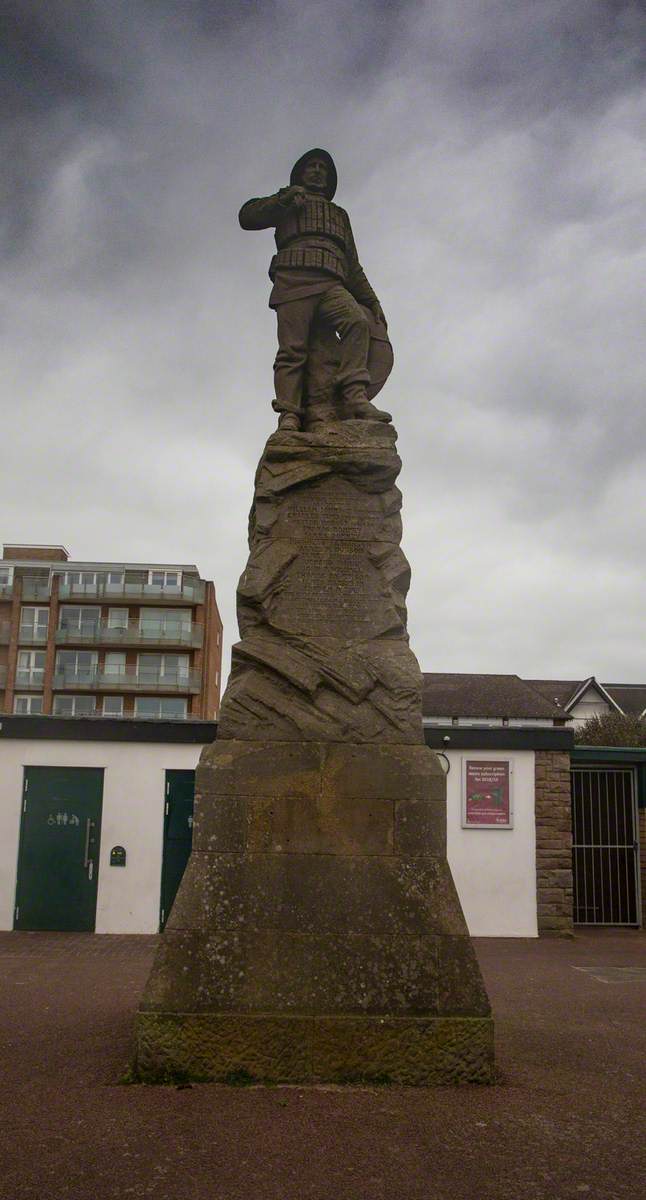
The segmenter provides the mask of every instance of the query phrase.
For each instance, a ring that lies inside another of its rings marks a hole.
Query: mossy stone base
[[[445,855],[445,778],[436,756],[424,746],[246,742],[220,739],[204,750],[197,770],[193,849],[140,1003],[137,1028],[136,1074],[152,1082],[186,1078],[232,1081],[251,1078],[279,1082],[342,1082],[380,1080],[419,1085],[491,1081],[493,1066],[493,1031],[489,1001]]]
[[[250,1015],[218,1013],[185,1013],[163,1014],[139,1012],[137,1019],[137,1054],[135,1072],[140,1081],[153,1083],[181,1079],[285,1083],[371,1083],[419,1086],[493,1082],[494,1055],[492,1018],[438,1017],[426,1018]]]

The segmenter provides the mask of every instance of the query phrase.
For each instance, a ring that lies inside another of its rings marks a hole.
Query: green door
[[[93,931],[95,927],[103,784],[103,769],[84,768],[29,767],[24,772],[22,814],[14,929],[25,930]]]
[[[169,915],[191,851],[193,816],[195,771],[191,770],[166,770],[166,791],[160,917],[160,927],[163,931]]]

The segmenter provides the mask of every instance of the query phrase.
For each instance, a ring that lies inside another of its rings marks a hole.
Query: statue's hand
[[[286,189],[281,194],[281,203],[288,207],[300,207],[305,203],[306,197],[306,192],[304,188],[298,185],[293,185]]]
[[[380,304],[378,301],[369,306],[376,322],[383,325],[386,330],[388,328],[386,319]]]

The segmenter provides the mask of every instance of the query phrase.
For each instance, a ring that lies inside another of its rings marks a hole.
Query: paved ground
[[[152,1196],[160,1200],[497,1200],[636,1199],[645,1194],[646,937],[639,933],[599,933],[580,935],[574,941],[480,940],[476,945],[494,1007],[502,1082],[496,1087],[443,1089],[229,1088],[206,1084],[185,1089],[117,1085],[128,1059],[132,1014],[149,966],[155,939],[56,934],[0,933],[0,1020],[2,1085],[0,1120],[0,1197],[4,1200],[102,1200]]]

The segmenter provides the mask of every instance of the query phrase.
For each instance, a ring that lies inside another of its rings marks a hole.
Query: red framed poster
[[[509,760],[463,759],[462,828],[513,828],[513,812],[511,778],[511,764]]]

